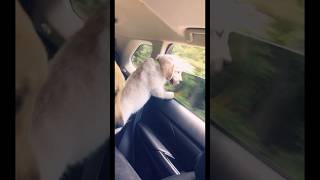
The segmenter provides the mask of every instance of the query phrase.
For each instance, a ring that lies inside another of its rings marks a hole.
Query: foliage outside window
[[[141,45],[140,45],[134,53],[131,60],[132,60],[133,65],[136,67],[137,67],[148,58],[150,58],[152,53],[152,45],[147,44],[143,44]]]
[[[269,0],[265,1],[257,0],[240,0],[236,6],[229,11],[234,11],[237,6],[240,8],[241,5],[245,5],[247,7],[251,7],[249,14],[248,11],[250,10],[238,10],[242,13],[247,13],[247,17],[243,17],[244,19],[240,21],[246,22],[246,24],[242,24],[238,27],[238,31],[247,33],[256,37],[258,37],[300,52],[304,53],[304,44],[305,40],[304,35],[304,16],[305,11],[304,8],[304,0]],[[237,1],[228,0],[234,3]]]
[[[179,85],[173,86],[170,84],[166,84],[166,89],[170,90],[175,92],[175,99],[188,109],[199,117],[203,120],[205,120],[205,47],[198,47],[180,44],[173,44],[171,48],[168,53],[175,55],[181,58],[182,61],[187,64],[190,65],[192,70],[188,72],[183,72],[182,75],[183,81]]]

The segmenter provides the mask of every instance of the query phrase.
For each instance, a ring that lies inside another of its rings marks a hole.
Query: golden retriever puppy
[[[108,71],[113,71],[110,68],[110,38],[112,38],[108,32],[110,26],[109,9],[102,9],[87,21],[83,28],[78,31],[63,45],[50,64],[50,69],[47,80],[40,92],[35,107],[31,134],[32,146],[39,171],[39,179],[44,180],[58,180],[65,170],[67,166],[78,162],[87,156],[109,139],[110,129],[110,79]]]
[[[32,129],[32,114],[34,110],[34,106],[38,94],[46,79],[48,71],[47,56],[45,48],[37,35],[34,29],[31,21],[27,14],[26,14],[18,1],[15,1],[15,23],[16,27],[15,38],[16,36],[15,45],[15,107],[16,105],[15,120],[15,180],[35,180],[39,179],[39,173],[37,163],[33,151],[30,138]]]
[[[122,121],[117,125],[123,126],[127,121],[131,115],[141,109],[151,96],[154,96],[163,99],[170,99],[174,98],[174,93],[166,91],[164,88],[165,83],[168,81],[175,85],[182,81],[181,70],[178,65],[178,60],[175,56],[171,55],[159,55],[155,60],[151,58],[145,60],[129,77],[126,83],[121,95],[120,104],[122,115]]]

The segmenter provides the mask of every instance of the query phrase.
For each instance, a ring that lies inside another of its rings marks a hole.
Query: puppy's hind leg
[[[151,90],[151,95],[162,99],[172,99],[174,98],[174,94],[175,93],[166,91],[163,89],[155,89]]]

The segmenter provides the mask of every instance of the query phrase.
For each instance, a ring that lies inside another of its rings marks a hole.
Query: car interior
[[[205,147],[205,125],[203,121],[182,105],[175,100],[163,100],[152,97],[141,110],[131,117],[128,123],[115,135],[116,139],[116,154],[118,153],[126,159],[128,163],[136,173],[139,179],[204,179]],[[143,44],[147,44],[152,46],[151,58],[155,58],[159,54],[165,54],[172,43],[180,43],[204,47],[204,38],[205,34],[204,23],[204,1],[164,1],[160,2],[147,0],[142,1],[134,0],[130,1],[118,0],[115,3],[115,16],[117,20],[115,25],[116,47],[116,61],[126,78],[136,69],[132,61],[132,57],[135,51]],[[124,173],[123,162],[121,166],[116,157],[116,178],[120,179],[122,173],[126,174],[123,179],[133,172]]]
[[[186,179],[204,179],[205,173],[205,121],[188,109],[175,99],[171,100],[163,100],[152,97],[142,109],[132,116],[126,125],[116,130],[115,135],[115,159],[116,179]],[[205,0],[181,0],[172,1],[168,0],[157,1],[150,0],[115,0],[115,15],[116,19],[115,30],[115,60],[126,79],[136,68],[132,62],[132,58],[137,49],[143,44],[152,45],[151,58],[155,58],[158,54],[166,54],[173,43],[187,44],[201,47],[205,47]],[[258,150],[249,146],[241,139],[240,134],[230,133],[228,127],[215,115],[210,117],[210,146],[210,179],[221,180],[231,179],[244,180],[294,179],[291,174],[281,168],[281,163],[274,163]],[[64,42],[75,32],[82,27],[85,21],[85,15],[80,16],[79,10],[74,6],[77,0],[54,0],[50,1],[36,0],[21,0],[22,5],[33,21],[35,28],[47,49],[49,60],[54,56]],[[304,54],[286,48],[272,43],[237,32],[232,32],[230,36],[229,44],[233,62],[240,63],[250,55],[257,55],[253,47],[259,46],[274,55],[267,55],[260,51],[261,61],[271,61],[279,63],[283,62],[284,68],[297,67],[304,67]],[[106,156],[109,152],[105,143],[83,161],[70,167],[61,179],[105,179],[107,175],[107,162]],[[224,82],[230,79],[228,72],[233,73],[234,77],[240,76],[241,72],[234,69],[232,64],[226,68],[226,72],[216,76],[215,81],[210,83],[224,86]],[[210,88],[210,99],[219,96],[219,89],[214,92]],[[291,118],[284,116],[284,120],[280,127],[284,129]],[[295,63],[286,65],[285,59],[293,59]],[[295,75],[304,77],[304,72],[294,72]],[[217,110],[210,110],[210,115],[214,114]],[[238,52],[237,47],[241,47],[242,54]],[[290,84],[285,88],[290,88],[295,85]],[[283,76],[278,76],[280,83]],[[234,47],[234,43],[240,45]],[[299,168],[293,168],[292,172]]]
[[[273,82],[269,87],[261,82],[268,82],[268,80],[253,84],[249,79],[242,82],[247,87],[253,86],[262,92],[264,88],[266,95],[258,97],[261,104],[257,104],[250,117],[252,119],[263,113],[268,112],[269,115],[264,114],[266,121],[260,128],[264,130],[265,135],[271,143],[278,144],[277,139],[283,138],[284,142],[295,143],[299,142],[295,136],[288,130],[293,127],[288,126],[292,120],[292,113],[296,116],[299,121],[303,121],[301,114],[304,108],[302,83],[304,83],[304,55],[298,52],[240,33],[236,32],[230,34],[230,38],[229,42],[233,63],[224,69],[224,72],[216,75],[213,83],[217,88],[211,92],[211,98],[215,98],[214,107],[223,105],[217,98],[224,97],[232,97],[232,91],[228,92],[222,89],[226,87],[223,82],[230,81],[230,73],[235,77],[237,82],[244,75],[242,70],[251,63],[249,61],[255,59],[257,55],[259,63],[269,63],[276,67],[275,71],[278,71]],[[211,179],[244,179],[242,180],[259,179],[263,180],[272,179],[299,179],[296,173],[288,171],[289,167],[280,163],[280,159],[285,162],[286,158],[280,157],[276,163],[270,154],[263,154],[261,149],[256,149],[257,147],[262,148],[266,147],[259,145],[251,145],[247,139],[249,135],[241,136],[244,132],[233,133],[234,130],[230,129],[221,115],[220,109],[212,107],[210,117],[210,149],[212,149],[210,159]],[[290,89],[292,93],[287,92],[287,95],[276,96],[283,90]],[[290,155],[294,149],[291,145],[286,156]],[[297,171],[302,171],[301,166],[296,161]],[[231,85],[234,91],[241,90],[235,86]],[[241,44],[242,50],[237,49],[237,44]],[[248,75],[254,78],[254,74],[248,71]],[[299,157],[304,156],[301,152],[297,150]],[[296,108],[296,113],[291,112]],[[265,52],[273,52],[269,54],[265,54]],[[259,120],[263,123],[263,117]],[[269,88],[274,90],[269,92]],[[287,135],[281,134],[283,131]],[[288,73],[288,69],[293,69],[289,72]],[[232,107],[228,105],[224,107]],[[247,91],[251,90],[248,87]]]
[[[273,179],[305,179],[304,174],[304,72],[305,63],[304,48],[304,5],[302,0],[299,4],[295,1],[247,1],[218,0],[210,2],[210,30],[215,30],[217,24],[214,19],[227,26],[232,27],[228,36],[228,45],[232,61],[225,63],[222,70],[216,72],[210,66],[210,179],[264,180]],[[215,52],[210,46],[210,62]],[[281,6],[287,9],[283,14]],[[239,8],[242,4],[244,9]],[[251,18],[262,18],[257,20]],[[267,33],[263,32],[267,28]]]

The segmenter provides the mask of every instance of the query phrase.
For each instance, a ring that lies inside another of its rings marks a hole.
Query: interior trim
[[[151,96],[150,103],[153,103],[153,106],[160,110],[163,114],[173,120],[177,127],[181,127],[181,128],[184,132],[188,132],[188,135],[190,135],[190,138],[196,142],[204,149],[205,147],[205,122],[191,112],[182,105],[175,100],[162,100]],[[168,114],[167,111],[171,111]],[[180,118],[175,118],[177,117],[182,117]]]
[[[210,125],[210,175],[211,179],[220,179],[218,178],[226,179],[249,180],[285,180],[286,178],[282,176],[253,155],[231,139],[225,135],[218,129],[211,124]]]

